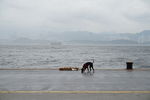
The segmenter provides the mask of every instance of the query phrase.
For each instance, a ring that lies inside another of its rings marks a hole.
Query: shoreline
[[[106,70],[110,71],[108,70],[113,71],[113,70],[116,71],[125,71],[123,70],[130,71],[150,71],[150,68],[133,68],[132,70],[128,70],[125,68],[95,68],[95,70]],[[0,70],[59,70],[59,68],[0,68]],[[78,71],[82,70],[81,69],[80,67]],[[65,71],[69,71],[67,70],[62,70]],[[75,71],[77,70],[73,70],[71,71]],[[62,71],[61,69],[60,71]]]
[[[139,91],[141,90],[137,91],[133,91],[129,90],[131,91],[0,91],[0,94],[16,94],[14,93],[21,94],[25,94],[23,93],[28,94],[35,94],[35,93],[39,94],[43,94],[44,93],[45,94],[46,93],[50,94],[53,93],[51,94],[55,93],[62,94],[62,93],[67,94],[150,94],[150,91]]]

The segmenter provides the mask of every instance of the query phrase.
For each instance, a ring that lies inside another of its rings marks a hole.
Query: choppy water
[[[83,45],[85,46],[77,45],[59,45],[55,46],[49,45],[0,45],[0,68],[21,68],[19,67],[28,68],[44,68],[63,67],[67,66],[76,67],[81,67],[84,62],[89,61],[93,61],[90,59],[95,59],[95,61],[94,66],[100,68],[121,68],[126,66],[126,62],[129,61],[133,61],[134,63],[134,67],[149,67],[150,65],[150,46],[93,46]]]

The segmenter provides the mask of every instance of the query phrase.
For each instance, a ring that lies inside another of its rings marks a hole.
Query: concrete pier
[[[102,70],[95,70],[95,72],[81,74],[80,71],[70,71],[48,70],[0,70],[0,100],[50,100],[48,99],[57,100],[109,100],[121,100],[119,99],[126,100],[150,100],[150,70],[145,70],[147,69],[142,70],[138,69],[130,71],[123,69],[100,69]]]
[[[55,93],[51,93],[53,94],[0,94],[0,100],[150,100],[150,96],[149,96],[150,94],[137,94],[139,93],[135,94],[107,94],[109,93],[103,94],[85,94],[87,93],[83,94],[68,94],[60,93],[62,94]]]

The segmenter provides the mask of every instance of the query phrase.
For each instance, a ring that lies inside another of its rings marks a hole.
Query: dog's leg
[[[87,69],[89,73],[89,66],[87,66]]]
[[[90,65],[90,67],[90,72],[92,69]]]
[[[84,69],[82,67],[81,72],[82,73],[84,73]]]
[[[91,71],[92,69],[94,73],[93,63],[91,63],[90,68]]]

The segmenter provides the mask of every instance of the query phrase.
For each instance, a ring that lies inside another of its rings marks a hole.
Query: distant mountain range
[[[6,43],[14,43],[25,44],[29,44],[33,43],[36,44],[36,43],[40,44],[44,44],[56,42],[74,43],[76,43],[81,44],[79,43],[86,44],[150,44],[150,30],[145,30],[139,33],[95,33],[84,31],[72,31],[60,33],[54,34],[48,34],[50,33],[43,34],[42,39],[40,37],[37,39],[31,39],[31,37],[24,37],[14,38],[11,40],[1,39],[0,42],[1,44]]]
[[[85,32],[79,32],[81,31],[75,32],[68,32],[67,34],[67,32],[63,34],[64,35],[60,37],[63,37],[64,40],[74,43],[89,43],[94,44],[92,43],[97,44],[150,44],[150,30],[146,30],[144,31],[143,31],[139,33],[99,33],[95,34],[97,33]]]

